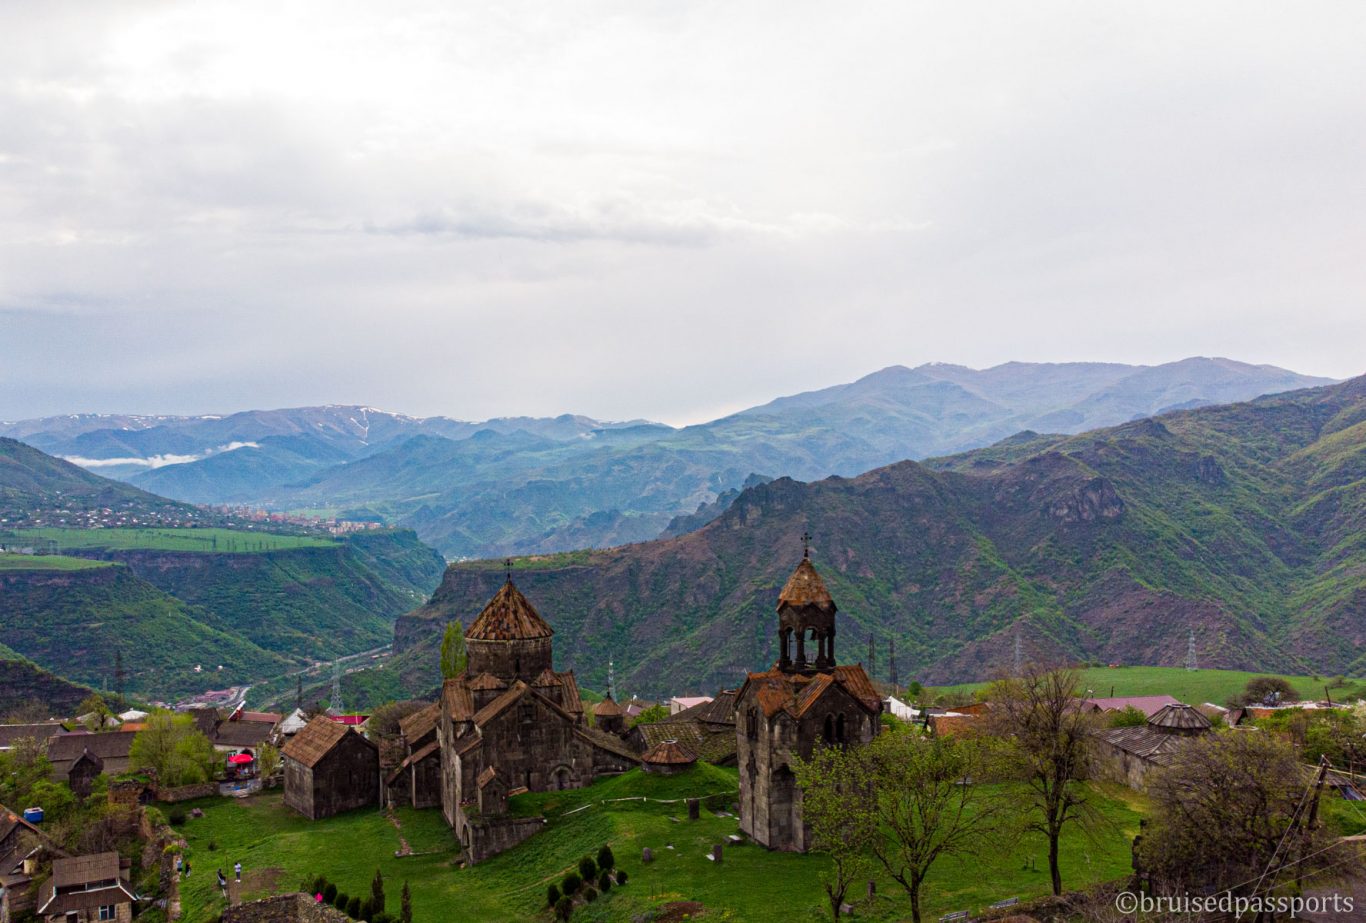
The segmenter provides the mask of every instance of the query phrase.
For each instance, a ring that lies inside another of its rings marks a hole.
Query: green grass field
[[[147,528],[72,529],[48,527],[15,531],[0,534],[0,540],[10,537],[40,549],[54,545],[59,552],[73,550],[144,550],[234,553],[249,553],[329,546],[338,543],[329,537],[273,534],[265,532],[211,528]]]
[[[1250,678],[1276,674],[1212,669],[1190,671],[1183,668],[1133,666],[1129,667],[1095,667],[1081,671],[1083,688],[1090,689],[1095,697],[1156,695],[1169,694],[1188,704],[1213,703],[1223,705],[1235,694],[1241,692]],[[1306,698],[1322,699],[1327,678],[1288,675],[1284,677]],[[936,693],[972,692],[986,685],[981,683],[934,688]],[[1349,686],[1361,686],[1360,682],[1351,682]],[[1339,698],[1339,692],[1334,690],[1334,698]]]
[[[452,920],[506,921],[549,920],[543,906],[546,884],[561,879],[581,857],[609,842],[630,882],[575,912],[574,920],[623,923],[646,909],[670,901],[695,900],[709,908],[708,919],[754,922],[827,919],[819,877],[827,862],[822,856],[773,853],[751,844],[727,848],[721,866],[705,859],[710,847],[738,830],[737,819],[704,810],[700,821],[687,822],[685,804],[642,801],[726,792],[717,803],[728,802],[737,786],[736,771],[701,765],[686,773],[664,779],[635,771],[579,791],[524,795],[514,799],[515,809],[524,815],[544,811],[548,827],[519,847],[467,870],[454,867],[455,844],[438,811],[398,810],[403,835],[416,854],[396,859],[399,833],[381,812],[366,809],[316,823],[285,809],[278,792],[243,800],[211,799],[176,807],[181,811],[200,806],[206,815],[183,824],[194,875],[181,886],[186,923],[206,923],[223,909],[214,881],[214,869],[244,863],[246,900],[298,888],[300,882],[322,873],[347,893],[366,896],[375,868],[383,870],[390,909],[396,909],[402,882],[409,881],[418,923]],[[1029,836],[973,859],[943,860],[926,885],[927,920],[957,909],[976,909],[1005,897],[1040,895],[1048,890],[1046,855],[1042,840]],[[1063,842],[1063,880],[1070,886],[1119,877],[1128,870],[1130,837],[1138,830],[1137,796],[1125,789],[1105,789],[1099,802],[1107,827],[1091,840],[1074,830]],[[863,920],[905,920],[910,906],[893,881],[878,875],[878,898],[858,911]],[[641,864],[643,846],[652,847],[656,861]]]
[[[56,555],[31,555],[0,553],[0,571],[22,571],[43,570],[64,571],[81,570],[112,566],[114,565],[110,562]]]

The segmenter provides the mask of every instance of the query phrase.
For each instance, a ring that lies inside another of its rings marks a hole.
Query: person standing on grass
[[[239,860],[234,866],[235,877],[237,882],[241,883],[242,864]]]
[[[227,897],[227,879],[221,868],[217,870],[217,876],[218,884],[222,893],[225,898]]]

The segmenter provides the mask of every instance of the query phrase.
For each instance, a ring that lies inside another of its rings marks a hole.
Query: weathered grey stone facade
[[[599,776],[628,770],[639,760],[617,737],[588,728],[573,672],[555,672],[552,667],[552,629],[509,580],[465,632],[469,655],[466,672],[444,683],[436,731],[439,756],[441,806],[445,817],[464,847],[467,861],[476,862],[509,848],[541,828],[539,820],[507,816],[507,798],[520,792],[570,789],[586,786]]]
[[[836,606],[808,558],[804,558],[780,594],[778,606],[780,657],[772,670],[750,674],[735,699],[737,761],[740,771],[740,827],[753,840],[772,849],[803,852],[811,847],[809,831],[802,820],[801,797],[793,769],[796,756],[807,760],[819,746],[858,746],[872,740],[880,730],[881,700],[861,665],[838,666],[834,655]],[[806,640],[812,641],[814,650],[806,650]]]
[[[329,817],[342,812],[380,803],[381,786],[378,747],[358,732],[319,715],[288,742],[281,752],[284,775],[284,803],[310,819]]]

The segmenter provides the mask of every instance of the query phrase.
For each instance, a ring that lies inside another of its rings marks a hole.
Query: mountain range
[[[1366,673],[1366,382],[1366,378],[1239,403],[1171,412],[1077,435],[1020,433],[982,449],[804,483],[785,477],[746,489],[712,522],[677,537],[604,550],[533,556],[516,561],[515,581],[556,629],[556,656],[589,687],[602,688],[612,662],[623,694],[709,692],[773,661],[776,593],[802,553],[802,533],[814,535],[814,558],[841,609],[837,654],[844,661],[863,661],[877,679],[888,677],[888,643],[894,641],[900,678],[939,683],[985,678],[1010,665],[1017,644],[1026,659],[1181,665],[1193,637],[1199,666],[1321,674]],[[395,624],[395,662],[409,690],[434,686],[440,633],[451,618],[469,622],[504,579],[500,563],[453,563],[430,601]]]
[[[508,418],[472,423],[439,417],[421,419],[359,407],[320,407],[203,417],[71,416],[0,425],[0,433],[166,497],[202,504],[237,503],[279,510],[313,510],[407,527],[451,559],[571,550],[643,541],[704,523],[753,478],[849,476],[902,459],[919,459],[986,446],[1023,429],[1067,434],[1170,411],[1323,384],[1329,380],[1225,359],[1194,358],[1150,367],[1103,363],[1010,363],[981,371],[947,364],[887,368],[854,382],[782,398],[705,424],[680,428],[642,421],[609,424],[586,417]]]

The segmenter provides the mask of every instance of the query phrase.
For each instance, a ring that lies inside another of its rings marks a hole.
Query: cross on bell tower
[[[514,562],[511,557],[506,557],[504,563],[506,578],[506,583],[512,583],[511,575]]]
[[[809,531],[804,531],[801,537],[803,545],[803,559],[810,559],[810,542],[812,537]]]

